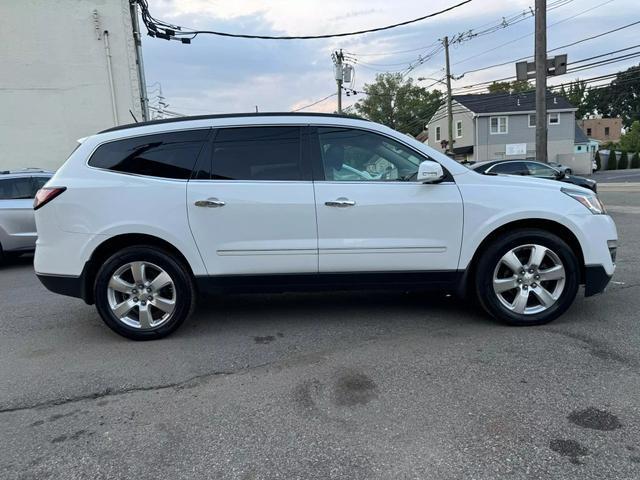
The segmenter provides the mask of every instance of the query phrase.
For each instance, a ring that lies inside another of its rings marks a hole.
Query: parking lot
[[[58,296],[46,291],[34,276],[30,257],[0,267],[0,478],[76,478],[387,479],[534,478],[627,479],[640,478],[640,185],[603,186],[601,196],[617,223],[620,237],[617,272],[605,295],[578,299],[566,315],[545,327],[507,328],[486,317],[473,305],[439,295],[362,293],[303,294],[215,297],[204,300],[189,323],[166,340],[142,343],[127,341],[105,327],[95,311],[80,300]]]

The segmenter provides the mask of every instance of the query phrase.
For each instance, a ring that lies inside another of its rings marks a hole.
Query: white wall
[[[558,154],[555,161],[571,168],[574,174],[583,175],[592,173],[592,156],[590,152],[584,152],[586,153],[563,154]]]
[[[141,120],[139,85],[135,62],[135,54],[128,0],[0,0],[2,23],[0,30],[0,113],[0,169],[30,167],[59,168],[75,146],[77,139],[114,125],[133,122],[129,109]],[[104,29],[109,31],[117,115],[117,123],[114,120],[103,35]],[[95,28],[93,10],[98,10],[99,30]]]

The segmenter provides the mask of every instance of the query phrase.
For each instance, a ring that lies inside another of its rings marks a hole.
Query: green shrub
[[[627,169],[629,165],[628,155],[626,151],[622,151],[621,155],[618,161],[618,169]]]
[[[640,153],[636,151],[632,158],[631,163],[631,168],[640,168]]]
[[[596,150],[594,160],[595,160],[597,168],[597,170],[601,170],[602,168],[600,155],[598,150],[597,152]]]
[[[617,168],[617,154],[614,150],[610,150],[609,157],[607,163],[607,170],[616,170]]]

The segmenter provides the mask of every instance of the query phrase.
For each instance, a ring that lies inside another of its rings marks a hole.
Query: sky
[[[390,30],[351,37],[315,40],[260,40],[227,38],[208,35],[200,35],[189,45],[144,36],[143,53],[148,85],[160,82],[169,110],[189,115],[258,111],[289,111],[303,107],[337,91],[331,54],[336,48],[350,53],[355,71],[354,83],[349,86],[359,91],[380,72],[402,70],[430,50],[442,38],[471,30],[476,32],[533,7],[534,0],[474,0],[445,14],[410,25]],[[457,4],[459,0],[277,0],[148,0],[149,10],[154,17],[186,27],[258,35],[316,35],[373,28],[412,19]],[[454,88],[515,75],[515,65],[511,64],[473,73],[467,71],[532,55],[534,46],[534,18],[524,14],[522,21],[492,33],[453,45],[450,50],[453,76],[462,78],[453,82]],[[547,0],[549,5],[556,4],[547,14],[548,50],[640,20],[640,3],[636,0]],[[640,24],[629,28],[555,52],[568,54],[568,63],[639,44],[637,49],[602,58],[609,58],[640,50]],[[640,62],[636,58],[551,79],[550,84],[564,83],[574,78],[588,78],[623,70]],[[415,80],[421,77],[439,79],[444,76],[444,56],[442,52],[418,66],[407,75]],[[304,111],[334,112],[337,108],[336,95]],[[353,105],[360,95],[343,97],[343,106]],[[417,82],[430,89],[442,87],[431,80]],[[148,92],[152,101],[158,90],[157,85]]]

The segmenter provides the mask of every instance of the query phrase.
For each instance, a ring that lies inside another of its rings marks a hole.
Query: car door
[[[210,275],[294,273],[316,273],[318,268],[316,215],[310,165],[303,163],[303,148],[302,131],[299,126],[249,126],[218,129],[214,134],[210,150],[201,156],[193,179],[189,181],[187,189],[187,207],[190,226],[198,248]]]
[[[451,177],[438,184],[425,184],[415,181],[419,163],[427,158],[402,143],[387,136],[372,131],[340,127],[318,127],[312,129],[311,151],[314,168],[314,183],[318,224],[319,272],[437,271],[457,270],[463,228],[463,206],[459,190]]]

